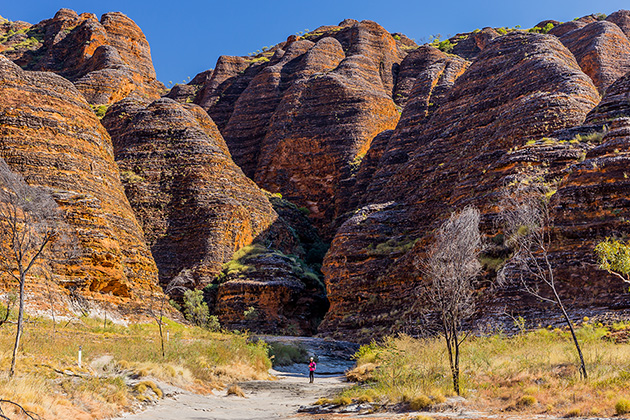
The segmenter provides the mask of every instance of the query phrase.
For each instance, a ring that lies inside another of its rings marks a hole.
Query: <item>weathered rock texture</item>
[[[591,124],[600,126],[605,125],[618,118],[626,117],[630,117],[630,72],[623,77],[617,80],[613,85],[609,87],[605,95],[600,102],[597,107],[592,110],[588,115],[585,122]]]
[[[321,279],[297,257],[275,251],[259,246],[254,246],[240,250],[235,257],[235,261],[227,266],[221,277],[206,290],[213,311],[219,318],[222,325],[232,328],[245,329],[261,332],[270,332],[294,335],[311,335],[315,333],[328,308],[324,285]],[[231,269],[235,262],[239,269]]]
[[[617,79],[630,71],[630,40],[616,24],[606,21],[596,21],[585,26],[566,33],[559,38],[564,45],[573,53],[584,72],[589,75],[599,90],[603,92]]]
[[[453,47],[452,53],[468,60],[474,60],[479,54],[492,40],[500,35],[495,29],[488,27],[478,31],[467,33],[458,34],[451,38],[449,40]]]
[[[262,187],[282,194],[299,205],[309,209],[311,218],[328,238],[333,234],[331,224],[336,216],[347,211],[340,198],[348,195],[343,189],[343,180],[349,178],[368,149],[373,138],[381,131],[394,128],[399,114],[392,99],[398,76],[401,61],[415,44],[406,37],[398,35],[394,37],[375,22],[346,20],[337,26],[323,26],[301,37],[294,36],[254,57],[220,57],[211,76],[195,78],[205,82],[195,99],[217,123],[236,163]]]
[[[611,22],[615,24],[623,31],[626,36],[630,37],[630,11],[626,10],[619,10],[609,15],[606,19],[606,21]]]
[[[163,87],[157,80],[151,59],[149,45],[143,33],[133,21],[121,13],[105,13],[99,22],[92,13],[84,13],[80,15],[70,9],[62,9],[51,19],[45,20],[35,25],[31,25],[20,22],[3,23],[0,34],[11,30],[15,33],[0,38],[1,43],[0,52],[25,69],[55,72],[72,81],[90,104],[110,104],[133,94],[148,99],[157,99]]]
[[[125,196],[114,159],[110,138],[87,103],[71,83],[52,73],[24,71],[5,57],[0,57],[0,154],[12,169],[22,174],[28,183],[45,187],[51,192],[65,214],[65,220],[71,228],[70,234],[78,240],[80,258],[73,265],[57,267],[56,276],[63,286],[80,290],[97,299],[104,299],[105,294],[113,294],[113,301],[123,304],[130,301],[121,298],[137,298],[157,284],[157,270],[141,229]]]
[[[331,307],[321,328],[329,332],[359,329],[357,322],[392,324],[399,316],[390,312],[403,297],[413,294],[420,280],[413,278],[414,254],[420,251],[428,233],[455,209],[474,203],[485,212],[491,211],[494,194],[501,187],[503,176],[492,170],[500,158],[512,148],[524,145],[527,141],[543,137],[558,129],[580,124],[588,111],[597,104],[599,96],[591,81],[581,70],[570,52],[554,37],[534,34],[512,33],[496,39],[485,48],[466,72],[457,79],[441,105],[424,123],[407,126],[401,122],[391,136],[387,148],[396,148],[399,143],[407,144],[395,153],[399,162],[394,172],[385,161],[374,174],[374,181],[362,195],[363,204],[386,203],[379,206],[370,205],[346,222],[336,235],[324,264]],[[376,300],[368,301],[371,294],[382,296]],[[381,160],[389,155],[386,149]],[[415,240],[421,241],[412,248]]]
[[[254,179],[260,184],[273,191],[281,191],[286,198],[309,210],[311,219],[320,227],[326,236],[332,236],[327,226],[338,214],[347,211],[340,205],[349,192],[341,188],[341,180],[349,177],[353,168],[368,151],[372,139],[380,132],[394,127],[399,117],[391,97],[387,95],[379,79],[378,70],[371,60],[363,56],[353,56],[346,59],[334,70],[320,77],[313,78],[294,88],[283,100],[265,138],[258,170]]]
[[[158,265],[162,285],[166,285],[184,270],[190,271],[197,286],[205,286],[219,273],[223,264],[231,259],[234,252],[269,231],[278,217],[268,200],[260,190],[232,161],[222,137],[210,118],[197,105],[182,105],[170,99],[161,99],[146,106],[131,100],[115,103],[101,122],[111,133],[116,158],[129,199],[144,228],[146,237]]]
[[[305,258],[307,253],[302,244],[307,242],[273,208],[267,196],[233,163],[226,145],[216,126],[204,111],[196,105],[177,103],[167,97],[147,105],[130,99],[113,105],[102,121],[112,135],[115,154],[128,197],[142,225],[158,267],[161,285],[166,286],[175,281],[189,288],[202,288],[213,283],[217,296],[211,308],[223,325],[230,326],[242,321],[244,310],[254,306],[260,315],[257,331],[271,332],[295,324],[295,333],[313,334],[318,322],[305,322],[322,318],[327,306],[323,285],[315,292],[314,287],[305,285],[303,278],[294,273],[287,257],[276,260],[270,265],[268,260],[244,261],[251,270],[237,269],[222,277],[219,283],[216,278],[233,258],[235,252],[254,243],[269,253],[299,254],[295,258]],[[320,281],[315,273],[311,273],[316,283]]]

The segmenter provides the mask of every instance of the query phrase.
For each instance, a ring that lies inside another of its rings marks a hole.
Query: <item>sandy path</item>
[[[341,376],[317,376],[314,384],[309,384],[306,374],[295,374],[272,371],[279,379],[275,381],[251,381],[240,384],[247,398],[226,395],[225,391],[218,391],[213,395],[204,396],[173,389],[166,389],[167,394],[175,394],[160,401],[157,405],[150,407],[144,412],[125,416],[120,419],[129,420],[206,420],[210,419],[216,420],[285,419],[298,418],[297,410],[302,406],[311,404],[321,397],[329,397],[348,385]],[[305,414],[298,417],[303,418]]]

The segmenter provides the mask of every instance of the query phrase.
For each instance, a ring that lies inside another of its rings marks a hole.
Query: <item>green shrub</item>
[[[308,360],[308,352],[306,348],[300,345],[290,344],[285,344],[277,342],[273,343],[270,343],[268,347],[270,357],[274,366],[286,366],[298,363],[306,363]]]
[[[450,40],[446,39],[448,40],[440,41],[432,43],[432,45],[440,50],[445,53],[451,53],[453,49],[456,44],[451,43]]]
[[[554,28],[554,27],[553,23],[549,22],[543,28],[542,27],[540,32],[543,34],[547,34],[550,30]]]
[[[539,27],[535,27],[528,30],[528,32],[535,33],[547,34],[550,30],[554,28],[554,25],[550,22],[545,25],[545,26],[541,28]]]
[[[251,60],[251,63],[263,63],[268,62],[271,60],[267,57],[261,56],[263,57],[258,57]]]
[[[258,320],[259,314],[256,308],[252,306],[248,307],[243,313],[244,319],[250,321]]]
[[[108,105],[91,105],[92,108],[94,112],[99,119],[102,119],[105,115],[108,109]]]
[[[209,314],[209,308],[203,297],[203,291],[199,290],[187,290],[184,294],[184,313],[186,318],[195,325],[202,327],[204,327],[208,324]]]
[[[602,131],[604,132],[593,132],[586,135],[581,135],[579,134],[574,138],[581,142],[593,143],[594,144],[599,144],[602,142],[603,138],[606,133],[606,131]]]
[[[334,398],[332,401],[333,404],[345,406],[351,404],[352,402],[351,398],[342,396],[341,396]]]
[[[217,332],[221,330],[221,326],[217,315],[211,315],[208,317],[207,328],[209,330],[215,332]]]
[[[392,238],[384,242],[368,248],[368,255],[385,255],[406,253],[408,251],[414,246],[417,241],[408,237],[401,237],[397,238]]]
[[[142,182],[146,179],[130,170],[121,170],[120,175],[122,181],[131,184]]]

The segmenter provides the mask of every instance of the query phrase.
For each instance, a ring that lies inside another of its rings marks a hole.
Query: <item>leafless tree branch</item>
[[[462,323],[472,315],[475,309],[474,298],[475,283],[481,269],[478,257],[482,249],[482,243],[479,228],[480,215],[478,210],[472,207],[468,207],[458,213],[453,213],[449,219],[435,232],[435,239],[429,250],[426,260],[422,265],[425,275],[430,279],[431,283],[427,291],[427,296],[432,308],[439,314],[442,333],[447,347],[452,374],[454,390],[459,395],[460,391],[459,374],[459,365],[460,345],[468,337],[468,333],[462,333]]]
[[[499,280],[504,283],[509,276],[515,276],[520,283],[522,290],[542,301],[551,303],[558,307],[570,330],[580,361],[580,373],[583,378],[587,379],[587,371],[579,342],[575,333],[574,327],[558,292],[552,264],[549,257],[549,251],[552,239],[551,234],[551,221],[549,209],[549,197],[554,193],[553,189],[538,176],[534,175],[530,176],[522,175],[504,188],[502,197],[500,218],[505,231],[506,242],[514,251],[510,265],[506,265],[499,274]],[[551,297],[541,292],[541,285],[546,288]],[[513,272],[507,274],[508,269]]]

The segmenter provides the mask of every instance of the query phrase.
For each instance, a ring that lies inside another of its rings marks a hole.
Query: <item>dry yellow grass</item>
[[[486,411],[497,412],[505,410],[566,416],[611,416],[625,410],[622,398],[627,398],[630,387],[630,344],[618,344],[602,339],[608,329],[585,322],[578,330],[589,374],[588,380],[581,380],[577,367],[577,355],[567,332],[559,329],[543,329],[510,337],[501,334],[481,337],[471,337],[462,345],[461,364],[461,382],[463,394],[475,408]],[[379,345],[364,346],[357,355],[358,367],[347,376],[360,380],[364,384],[345,391],[343,395],[356,399],[364,392],[373,392],[381,402],[412,402],[421,397],[424,406],[430,399],[433,405],[443,401],[445,396],[452,396],[452,383],[444,343],[438,338],[417,340],[407,336],[386,339]],[[610,328],[625,328],[622,324]]]
[[[0,395],[49,420],[60,419],[99,419],[112,417],[124,410],[132,410],[142,403],[162,397],[162,392],[155,382],[167,383],[197,392],[208,393],[213,389],[224,387],[225,383],[253,379],[267,379],[270,364],[265,343],[250,344],[246,335],[213,333],[202,329],[187,327],[167,320],[170,339],[166,344],[166,357],[162,357],[157,326],[153,324],[137,324],[127,327],[109,324],[104,329],[102,320],[82,319],[78,322],[56,325],[54,335],[52,321],[32,318],[26,326],[18,361],[16,377],[9,381],[7,374],[9,368],[14,328],[6,326],[0,329]],[[82,345],[82,368],[77,367],[78,347]],[[2,409],[14,417],[13,408],[3,405]],[[138,376],[143,379],[133,385],[129,378]]]
[[[227,390],[226,395],[234,395],[243,398],[245,398],[245,394],[239,386],[235,384],[229,386]]]

